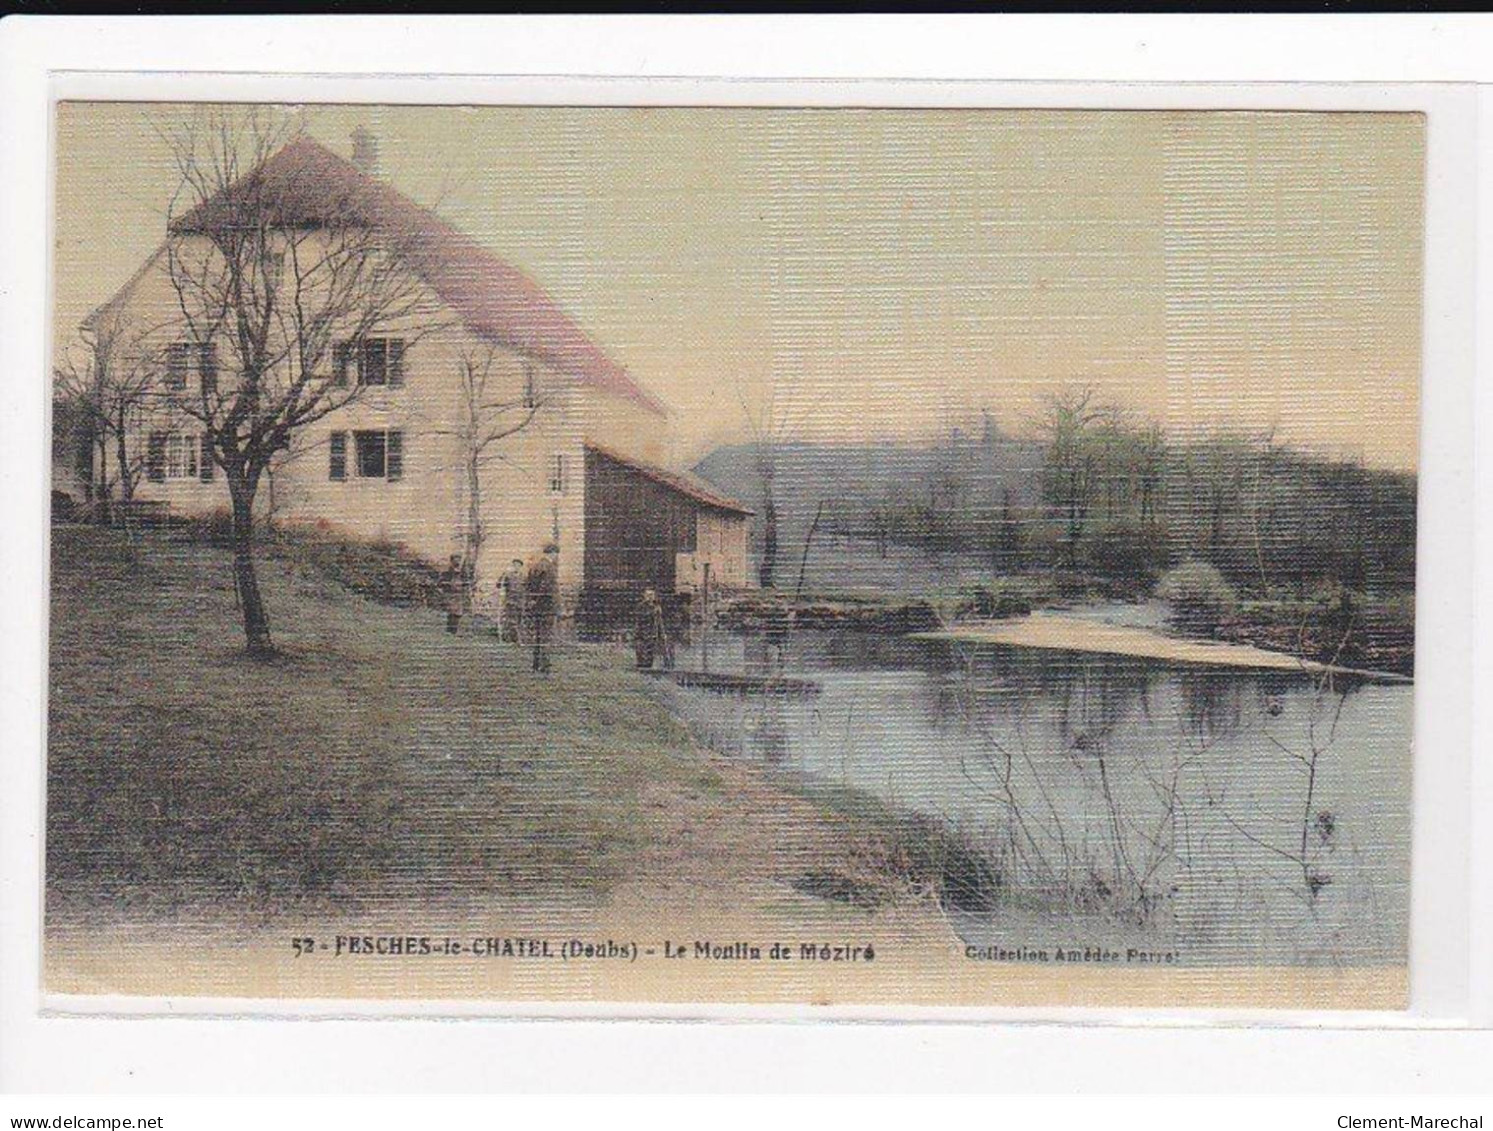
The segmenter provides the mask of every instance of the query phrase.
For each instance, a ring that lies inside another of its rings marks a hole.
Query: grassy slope
[[[261,565],[280,659],[266,665],[243,655],[226,553],[155,537],[134,548],[112,532],[60,526],[54,534],[48,820],[48,915],[64,922],[99,917],[140,921],[217,911],[273,918],[320,908],[411,907],[491,898],[545,906],[597,906],[627,888],[649,900],[719,898],[738,908],[793,897],[788,884],[806,872],[856,871],[858,860],[879,856],[875,833],[853,818],[822,811],[700,751],[616,651],[563,649],[552,678],[533,675],[522,652],[481,633],[448,636],[439,612],[381,607],[279,561]]]

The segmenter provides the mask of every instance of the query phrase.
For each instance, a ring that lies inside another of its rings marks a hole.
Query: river
[[[808,786],[843,787],[873,795],[895,809],[934,817],[991,860],[1003,883],[994,907],[947,909],[959,934],[979,945],[1140,945],[1169,952],[1188,965],[1394,965],[1407,960],[1412,686],[1342,676],[1210,667],[1101,653],[800,630],[784,641],[715,632],[679,654],[680,667],[749,674],[776,672],[814,680],[823,692],[802,697],[731,694],[669,686],[671,707],[711,747]]]

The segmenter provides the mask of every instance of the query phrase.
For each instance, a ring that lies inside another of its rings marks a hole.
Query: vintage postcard
[[[284,105],[60,101],[55,120],[50,610],[43,988],[54,995],[668,1006],[1184,1006],[1400,1009],[1407,1003],[1418,450],[1426,120],[1420,113],[1058,109]]]

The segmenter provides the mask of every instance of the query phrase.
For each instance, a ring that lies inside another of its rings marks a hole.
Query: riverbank
[[[1373,600],[1360,595],[1353,598],[1349,613],[1345,616],[1325,601],[1245,601],[1214,630],[1218,640],[1289,653],[1334,666],[1387,672],[1412,679],[1414,671],[1415,617],[1413,594],[1407,593]]]
[[[1165,627],[1163,611],[1155,625],[1095,624],[1082,615],[1086,606],[1097,604],[1117,608],[1165,607],[1135,591],[1107,589],[1080,574],[1048,576],[1014,575],[955,590],[932,591],[920,599],[881,594],[753,592],[726,599],[715,622],[729,631],[770,633],[797,630],[848,630],[887,636],[909,635],[1116,654],[1217,666],[1303,671],[1337,670],[1414,679],[1414,600],[1411,594],[1372,597],[1353,593],[1346,619],[1339,598],[1244,600],[1205,635]]]
[[[545,922],[559,915],[590,921],[623,907],[740,916],[789,912],[830,928],[862,928],[898,916],[949,935],[935,904],[917,895],[917,880],[876,863],[901,858],[886,825],[812,802],[698,747],[616,648],[561,647],[550,678],[530,672],[527,654],[481,630],[448,636],[439,611],[378,605],[305,568],[276,558],[262,563],[262,581],[280,655],[269,663],[249,661],[242,652],[227,553],[211,546],[148,536],[135,545],[116,532],[77,526],[54,530],[47,828],[48,927],[229,921],[245,925],[383,916],[400,922],[461,907],[504,908]]]
[[[1414,677],[1415,610],[1413,592],[1391,591],[1383,595],[1329,588],[1307,597],[1288,596],[1278,592],[1241,599],[1206,634],[1160,625],[1166,635],[1206,645],[1226,644],[1286,655],[1311,667],[1333,667]],[[1006,620],[1042,610],[1065,611],[1081,617],[1085,606],[1099,605],[1143,611],[1149,606],[1160,609],[1165,620],[1165,605],[1151,596],[1151,587],[1125,587],[1077,574],[1009,575],[963,590],[956,600],[934,599],[946,622]],[[1252,662],[1247,652],[1232,652],[1248,666],[1274,666],[1274,661]],[[1227,649],[1216,649],[1217,656],[1231,655]]]
[[[935,632],[917,634],[920,638],[954,640],[1063,651],[1106,654],[1215,667],[1316,673],[1331,670],[1404,682],[1410,678],[1391,672],[1379,672],[1325,664],[1284,652],[1239,643],[1167,634],[1143,627],[1108,624],[1082,618],[1039,611],[1026,616],[1006,620],[962,622]]]

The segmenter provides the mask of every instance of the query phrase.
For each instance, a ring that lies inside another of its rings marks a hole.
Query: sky
[[[616,360],[671,407],[672,458],[686,464],[720,444],[744,441],[767,419],[779,437],[808,441],[919,442],[989,413],[1009,432],[1029,429],[1048,394],[1082,384],[1176,434],[1211,428],[1271,429],[1288,442],[1390,468],[1416,468],[1421,357],[1424,119],[1418,114],[1123,111],[312,106],[286,109],[315,139],[347,157],[358,125],[378,137],[383,178],[537,279]],[[54,349],[68,348],[84,315],[111,296],[159,245],[176,180],[158,129],[183,118],[184,109],[161,104],[63,102],[57,109],[54,235]]]

